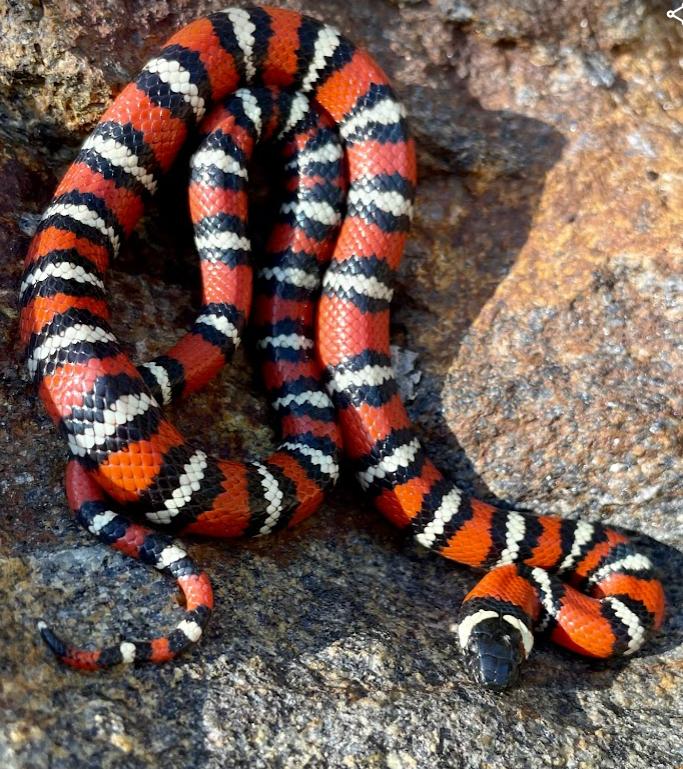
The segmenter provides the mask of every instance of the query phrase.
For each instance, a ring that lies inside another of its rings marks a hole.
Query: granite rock
[[[663,570],[670,606],[664,630],[626,664],[597,665],[540,642],[518,688],[500,697],[480,690],[467,678],[450,624],[475,575],[422,551],[377,517],[347,475],[322,511],[293,531],[258,541],[230,543],[191,542],[190,552],[213,576],[218,611],[202,644],[174,665],[82,675],[57,667],[35,634],[40,616],[80,642],[168,627],[178,614],[170,584],[94,542],[70,520],[62,491],[65,449],[28,383],[17,347],[17,285],[30,233],[57,180],[103,109],[162,41],[183,22],[221,5],[208,0],[55,1],[9,0],[0,7],[0,507],[0,763],[9,769],[237,767],[431,769],[526,767],[666,769],[683,766],[680,734],[683,696],[683,505],[681,501],[683,283],[681,273],[683,27],[666,17],[666,3],[630,0],[579,3],[380,0],[285,3],[325,18],[368,47],[390,73],[408,109],[418,145],[421,178],[415,223],[399,279],[392,334],[412,414],[435,461],[464,488],[504,505],[600,520],[639,534],[639,542]],[[163,350],[188,326],[196,298],[196,272],[188,227],[182,221],[183,198],[173,180],[112,269],[109,285],[119,334],[138,361]],[[180,429],[224,455],[261,454],[274,445],[266,404],[258,392],[248,357],[242,354],[206,392],[173,410]]]

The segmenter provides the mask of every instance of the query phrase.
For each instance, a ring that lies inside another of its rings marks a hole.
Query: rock
[[[285,3],[324,17],[369,48],[391,75],[406,104],[418,143],[421,175],[415,223],[398,285],[392,325],[411,410],[434,460],[462,486],[493,502],[603,521],[639,533],[643,547],[660,566],[667,584],[670,614],[661,633],[635,658],[613,666],[593,664],[540,642],[518,688],[498,698],[480,690],[467,678],[450,625],[475,576],[416,547],[375,515],[348,475],[320,513],[291,532],[247,543],[192,542],[190,552],[212,574],[218,606],[206,639],[176,664],[84,676],[57,667],[36,635],[35,623],[41,617],[82,642],[169,628],[179,613],[169,583],[95,543],[70,520],[61,487],[65,449],[32,390],[17,350],[17,285],[32,226],[83,136],[140,65],[176,27],[219,3],[182,1],[120,4],[107,0],[42,4],[13,0],[0,15],[0,487],[4,525],[0,534],[0,704],[0,764],[14,767],[199,767],[480,768],[549,766],[666,769],[683,765],[677,720],[683,691],[681,383],[681,93],[682,28],[659,5],[633,0],[590,3],[380,2]],[[170,345],[192,317],[196,270],[180,192],[167,192],[132,240],[109,278],[117,331],[139,360]],[[266,405],[255,388],[249,361],[243,354],[206,392],[173,411],[178,426],[216,452],[260,454],[274,445]]]

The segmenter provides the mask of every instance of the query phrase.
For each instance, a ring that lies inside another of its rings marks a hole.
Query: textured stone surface
[[[181,23],[220,4],[205,2],[84,2],[12,0],[0,6],[0,504],[0,763],[7,767],[265,767],[414,768],[577,767],[682,767],[683,671],[681,448],[682,180],[681,26],[665,18],[666,3],[624,0],[585,3],[379,0],[287,3],[320,14],[369,47],[392,75],[408,107],[420,151],[421,181],[415,225],[395,302],[394,331],[415,396],[410,406],[434,458],[453,478],[485,498],[532,509],[597,519],[642,532],[643,547],[662,565],[671,607],[663,633],[629,664],[601,667],[540,644],[519,688],[500,698],[478,691],[465,675],[449,625],[474,576],[405,542],[370,510],[348,477],[325,509],[293,532],[251,543],[193,543],[190,551],[212,574],[219,605],[206,640],[176,665],[82,676],[56,667],[36,637],[35,621],[42,616],[82,640],[169,626],[176,615],[168,583],[94,543],[70,521],[62,492],[63,447],[29,386],[16,352],[16,287],[31,226],[88,128],[148,55]],[[167,193],[110,274],[118,330],[138,360],[162,350],[191,319],[195,272],[187,227],[176,224],[182,194]],[[258,454],[273,445],[265,404],[254,389],[250,367],[243,356],[206,393],[176,410],[177,423],[216,452]],[[421,377],[409,374],[415,353]]]

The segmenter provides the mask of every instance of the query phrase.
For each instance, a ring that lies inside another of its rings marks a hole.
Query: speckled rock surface
[[[669,615],[662,633],[630,663],[605,668],[540,644],[519,688],[499,698],[479,690],[468,681],[449,625],[474,576],[413,546],[372,513],[348,477],[323,511],[294,531],[251,543],[192,543],[190,552],[211,572],[218,608],[204,643],[175,665],[83,676],[58,668],[37,639],[34,622],[42,616],[80,640],[171,626],[177,609],[169,583],[93,542],[70,521],[61,486],[65,451],[29,386],[16,350],[16,288],[31,227],[88,128],[146,58],[178,25],[220,3],[8,0],[0,11],[0,562],[0,765],[13,769],[234,767],[432,769],[539,767],[651,769],[683,767],[683,566],[681,384],[683,168],[682,27],[666,17],[667,3],[624,0],[585,3],[379,0],[286,3],[330,20],[371,49],[393,77],[408,109],[419,147],[421,179],[416,219],[395,302],[394,341],[403,350],[412,411],[435,461],[462,485],[489,500],[570,516],[581,515],[642,533],[643,547],[660,565],[668,585]],[[196,276],[187,226],[178,224],[182,194],[166,193],[110,274],[117,330],[139,360],[169,345],[191,318]],[[257,393],[248,361],[242,355],[215,385],[173,414],[181,428],[218,452],[258,454],[273,445],[265,404]]]

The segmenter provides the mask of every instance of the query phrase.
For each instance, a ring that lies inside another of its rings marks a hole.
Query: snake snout
[[[466,665],[471,674],[480,684],[494,691],[503,691],[515,683],[519,677],[519,667],[526,657],[521,632],[499,617],[481,621],[473,628],[464,650]]]

